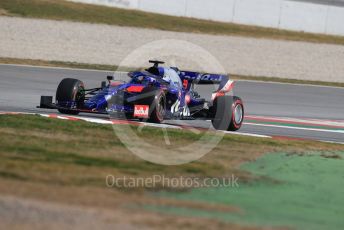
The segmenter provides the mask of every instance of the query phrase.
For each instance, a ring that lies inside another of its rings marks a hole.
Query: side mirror
[[[107,80],[110,81],[114,80],[114,77],[112,76],[107,76]]]

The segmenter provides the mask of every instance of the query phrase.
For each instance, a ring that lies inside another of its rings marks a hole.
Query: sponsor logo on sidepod
[[[134,110],[134,117],[147,118],[149,117],[149,106],[147,105],[135,105]]]

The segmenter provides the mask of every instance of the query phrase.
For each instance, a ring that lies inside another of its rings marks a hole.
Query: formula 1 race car
[[[76,115],[81,112],[106,114],[110,114],[111,118],[130,119],[137,119],[150,122],[160,123],[166,120],[211,120],[215,129],[234,131],[240,129],[244,118],[244,108],[242,100],[239,97],[230,95],[234,86],[234,82],[229,79],[229,75],[207,74],[180,70],[175,67],[160,67],[159,64],[164,64],[164,62],[158,61],[149,61],[153,66],[143,71],[136,71],[128,73],[130,79],[128,82],[116,81],[112,75],[107,77],[108,83],[103,82],[99,88],[86,89],[83,82],[76,79],[66,78],[62,80],[58,86],[56,94],[56,103],[53,103],[53,96],[42,96],[39,108],[57,109],[60,113],[67,114]],[[212,93],[212,98],[208,100],[202,98],[194,89],[194,84],[219,84],[218,89]]]

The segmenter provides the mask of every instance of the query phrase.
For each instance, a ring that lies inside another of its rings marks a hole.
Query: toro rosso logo
[[[221,75],[207,74],[202,74],[198,76],[199,81],[220,81],[222,80],[222,76]]]
[[[149,116],[149,106],[147,105],[135,105],[134,108],[134,117],[144,118],[148,118]]]

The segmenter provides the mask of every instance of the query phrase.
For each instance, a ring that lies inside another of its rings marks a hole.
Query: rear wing
[[[223,83],[226,84],[229,79],[229,76],[227,75],[215,74],[203,73],[187,71],[180,71],[180,76],[182,81],[186,80],[194,84],[219,84]]]
[[[180,71],[180,77],[182,81],[185,88],[189,90],[192,84],[203,84],[203,85],[207,84],[211,85],[212,84],[218,84],[219,86],[217,90],[217,92],[221,92],[226,93],[231,91],[234,86],[234,82],[230,80],[229,75],[213,74],[195,72],[187,71]]]

